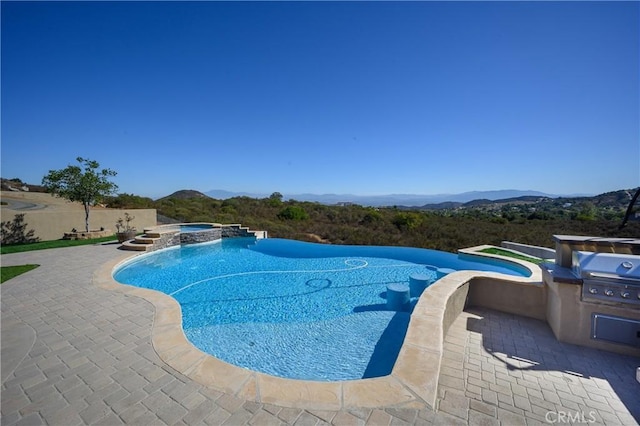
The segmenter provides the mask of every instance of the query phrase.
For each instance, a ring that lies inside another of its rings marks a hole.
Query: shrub
[[[309,218],[308,214],[302,207],[298,206],[287,206],[276,215],[283,220],[305,220]]]
[[[395,215],[393,222],[396,227],[401,230],[407,229],[411,230],[417,228],[422,222],[422,217],[420,214],[412,212],[400,212]]]
[[[0,226],[1,236],[0,241],[2,245],[13,244],[17,244],[38,242],[40,238],[34,237],[35,231],[34,229],[27,231],[27,225],[24,221],[24,214],[16,214],[13,221],[1,222]]]

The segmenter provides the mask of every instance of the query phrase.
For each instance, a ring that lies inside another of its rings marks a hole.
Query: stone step
[[[134,238],[133,240],[129,240],[122,243],[121,247],[125,250],[138,251],[147,251],[147,249],[153,247],[153,243],[143,243],[137,242]]]
[[[150,236],[146,234],[145,235],[137,236],[135,237],[134,242],[137,244],[154,244],[155,242],[156,241],[160,239],[160,237]]]
[[[145,230],[144,236],[147,237],[157,239],[161,238],[161,233],[159,232],[146,232]]]

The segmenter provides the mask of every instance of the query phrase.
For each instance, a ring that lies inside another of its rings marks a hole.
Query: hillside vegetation
[[[284,201],[281,194],[275,193],[265,198],[238,197],[222,200],[214,199],[196,191],[180,191],[158,200],[127,194],[121,194],[108,200],[109,208],[156,208],[162,221],[238,223],[256,230],[266,230],[270,237],[285,238],[337,244],[390,245],[422,247],[454,252],[460,248],[486,244],[498,245],[505,240],[546,247],[554,247],[552,236],[556,234],[608,237],[640,237],[640,221],[632,220],[622,229],[618,229],[634,190],[621,190],[593,197],[573,198],[523,198],[496,201],[478,200],[468,203],[443,206],[414,208],[392,207],[376,208],[357,205],[331,206],[318,203],[292,200]]]

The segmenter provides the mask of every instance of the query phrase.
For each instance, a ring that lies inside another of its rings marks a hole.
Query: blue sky
[[[180,189],[245,191],[255,193],[334,193],[368,195],[396,193],[435,194],[498,189],[536,190],[554,194],[597,193],[640,186],[640,10],[638,2],[5,2],[2,6],[1,176],[38,184],[50,169],[63,169],[81,155],[119,173],[114,179],[121,191],[156,198]]]

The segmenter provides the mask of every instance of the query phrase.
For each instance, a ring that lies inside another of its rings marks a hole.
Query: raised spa
[[[181,224],[180,227],[180,232],[183,233],[198,232],[212,230],[215,228],[212,224]]]

